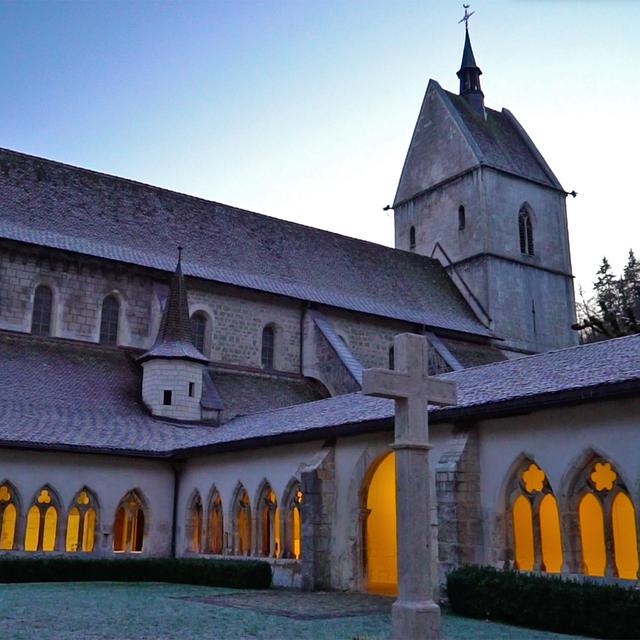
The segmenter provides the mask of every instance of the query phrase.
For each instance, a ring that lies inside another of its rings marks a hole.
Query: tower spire
[[[465,14],[459,22],[465,22],[465,40],[461,65],[460,69],[457,73],[460,83],[460,95],[464,97],[471,108],[484,118],[485,117],[484,102],[484,95],[481,89],[480,82],[480,76],[482,73],[475,60],[470,40],[468,28],[468,23],[470,18],[475,12],[470,13],[467,11],[470,5],[464,4]]]

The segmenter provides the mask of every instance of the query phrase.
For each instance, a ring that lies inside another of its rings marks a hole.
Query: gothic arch
[[[280,514],[277,496],[271,484],[267,479],[263,478],[256,492],[254,503],[255,507],[254,520],[255,524],[254,533],[254,547],[255,555],[266,557],[278,557],[280,553]]]
[[[203,551],[204,509],[200,493],[196,487],[192,492],[187,502],[185,529],[185,539],[187,551],[194,553],[199,553]]]
[[[588,575],[600,575],[637,580],[640,555],[638,540],[639,523],[637,510],[630,493],[628,480],[617,461],[594,447],[590,447],[575,459],[565,474],[566,518],[571,525],[569,534],[571,546],[571,571]],[[617,516],[621,503],[625,503],[625,516],[622,520]]]
[[[302,545],[302,510],[301,506],[303,498],[301,482],[297,477],[292,477],[289,481],[285,489],[283,494],[280,523],[280,539],[282,542],[282,557],[299,559],[301,557]]]
[[[251,555],[252,551],[252,516],[251,503],[248,492],[242,483],[238,482],[234,491],[232,500],[230,506],[230,516],[232,539],[232,553],[235,555]]]
[[[99,521],[100,509],[97,494],[85,485],[74,495],[68,506],[65,531],[65,551],[70,552],[80,551],[89,552],[94,551],[95,543],[95,532],[99,530]]]
[[[227,545],[225,541],[224,522],[224,508],[221,495],[214,483],[211,488],[207,500],[206,518],[205,531],[206,539],[204,547],[207,553],[222,554],[227,551]]]
[[[113,532],[113,552],[138,553],[143,551],[148,531],[149,521],[149,512],[148,503],[142,491],[136,487],[125,493],[120,500],[114,515]]]
[[[64,533],[65,529],[64,522],[64,513],[60,497],[56,490],[47,482],[35,492],[24,515],[25,522],[24,533],[24,551],[57,551],[63,548]]]
[[[0,484],[0,550],[11,550],[22,549],[24,532],[23,534],[24,520],[21,499],[19,494],[16,488],[10,480],[4,479]]]

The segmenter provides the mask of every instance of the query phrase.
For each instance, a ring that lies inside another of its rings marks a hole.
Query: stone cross
[[[437,574],[432,564],[431,545],[431,488],[428,453],[431,446],[428,439],[428,404],[452,405],[456,403],[455,383],[428,376],[428,341],[422,336],[407,333],[396,336],[394,342],[395,370],[368,369],[363,372],[362,393],[395,400],[395,430],[393,448],[395,452],[396,486],[398,597],[392,608],[392,632],[395,640],[440,638],[440,609],[433,599],[433,579]]]

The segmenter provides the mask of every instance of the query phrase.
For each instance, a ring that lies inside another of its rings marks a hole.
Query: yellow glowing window
[[[13,549],[14,544],[17,513],[15,505],[10,503],[5,506],[2,515],[2,521],[0,533],[0,549],[5,550]]]
[[[216,495],[213,501],[210,511],[210,551],[218,554],[223,552],[223,521],[222,504],[219,495]]]
[[[113,551],[120,552],[125,550],[126,530],[126,522],[125,509],[121,505],[116,512],[113,530]]]
[[[93,508],[89,508],[84,515],[84,519],[82,547],[84,552],[89,552],[93,551],[94,543],[94,537],[96,518],[96,513]]]
[[[516,567],[520,570],[531,571],[534,566],[534,545],[533,530],[532,509],[531,504],[525,496],[521,495],[514,501],[512,509],[515,556]]]
[[[582,556],[585,574],[592,576],[604,576],[606,565],[606,555],[603,512],[599,501],[592,493],[586,493],[580,501],[579,506],[580,533],[582,548]]]
[[[145,528],[145,518],[140,499],[134,490],[126,495],[116,511],[113,528],[113,550],[116,552],[141,552],[143,547],[144,534]]]
[[[526,491],[530,493],[533,492],[538,492],[542,491],[544,485],[545,475],[544,471],[534,464],[532,464],[522,473],[522,477]]]
[[[38,547],[40,526],[40,512],[37,506],[33,504],[28,511],[27,516],[24,547],[25,551],[37,551]]]
[[[621,492],[615,496],[612,506],[612,518],[614,545],[615,563],[618,577],[635,580],[638,576],[639,564],[635,509],[631,501],[627,495]]]
[[[368,487],[366,505],[369,512],[366,522],[366,538],[367,570],[368,586],[370,590],[388,593],[393,593],[397,591],[397,556],[396,533],[396,500],[395,455],[391,453],[384,457],[375,470]]]
[[[563,561],[561,535],[558,508],[554,495],[548,494],[540,501],[539,511],[543,569],[547,572],[552,573],[560,573]]]
[[[191,529],[191,538],[190,545],[191,551],[196,552],[201,551],[202,535],[202,504],[200,499],[198,496],[194,501],[191,512],[191,521],[190,525]]]
[[[298,507],[294,506],[292,510],[292,553],[294,558],[299,559],[301,552],[301,524],[300,511]]]
[[[79,511],[76,507],[72,507],[69,512],[67,522],[66,551],[70,552],[74,552],[78,550],[78,546],[80,530],[80,515]]]
[[[57,511],[54,506],[49,506],[46,510],[44,519],[44,523],[42,547],[42,551],[53,551],[55,548],[57,525]]]

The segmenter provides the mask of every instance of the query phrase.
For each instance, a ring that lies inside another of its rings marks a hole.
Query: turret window
[[[164,390],[163,393],[163,405],[168,406],[172,405],[172,391],[170,390]]]
[[[464,230],[466,225],[466,216],[465,207],[461,205],[458,210],[458,229],[460,230]]]
[[[416,247],[416,231],[414,226],[411,226],[409,232],[409,249],[413,251]]]
[[[534,255],[534,244],[532,219],[531,215],[526,206],[524,206],[520,209],[519,216],[519,236],[521,253],[525,255]]]

